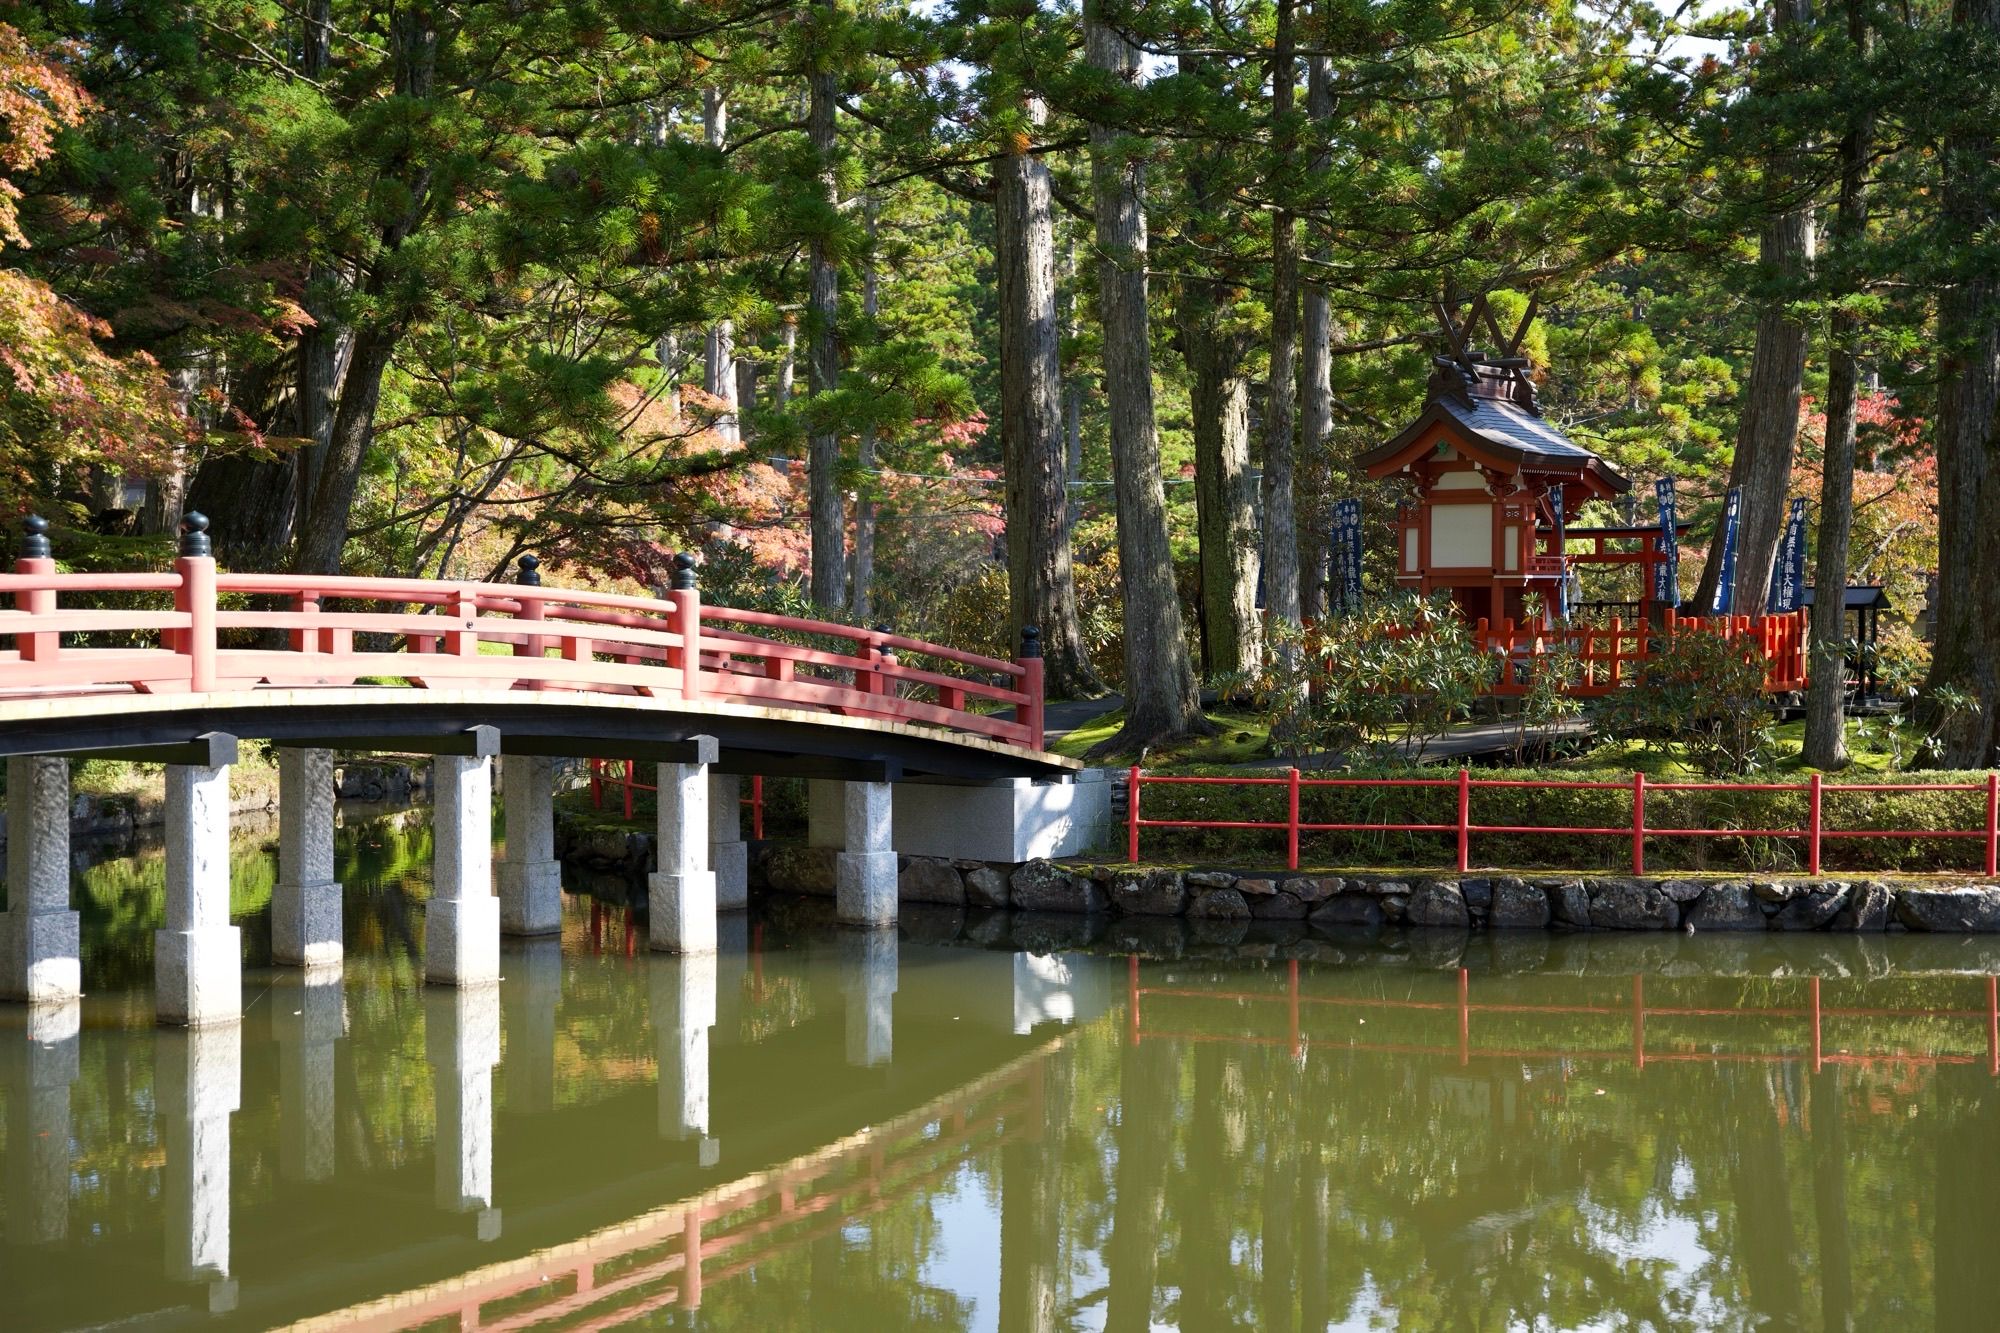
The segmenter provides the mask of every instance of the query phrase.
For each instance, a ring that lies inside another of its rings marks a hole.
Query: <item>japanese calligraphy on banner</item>
[[[1787,522],[1773,565],[1767,611],[1774,614],[1788,613],[1798,609],[1804,580],[1807,550],[1806,527],[1806,499],[1795,498],[1790,501]]]
[[[1730,614],[1733,608],[1733,588],[1736,570],[1736,549],[1740,518],[1741,488],[1731,488],[1727,493],[1721,536],[1722,550],[1719,578],[1714,600],[1713,611],[1717,615]]]
[[[1344,612],[1357,612],[1362,604],[1360,500],[1344,499],[1334,505],[1333,540],[1334,575],[1337,592],[1337,609]]]
[[[1559,483],[1550,491],[1553,524],[1552,553],[1562,564],[1558,572],[1557,618],[1559,623],[1567,623],[1572,613],[1571,594],[1565,550],[1565,497],[1563,488]]]
[[[1659,513],[1660,535],[1657,540],[1657,549],[1662,558],[1655,562],[1652,600],[1673,607],[1679,607],[1677,527],[1674,477],[1668,476],[1656,481],[1656,495]]]

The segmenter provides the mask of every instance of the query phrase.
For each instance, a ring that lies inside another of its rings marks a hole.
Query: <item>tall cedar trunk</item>
[[[1106,752],[1134,750],[1176,735],[1208,730],[1186,648],[1182,615],[1174,583],[1154,410],[1146,267],[1148,246],[1143,165],[1112,127],[1093,123],[1090,135],[1103,347],[1123,597],[1127,714],[1122,730],[1101,747]],[[1086,49],[1090,64],[1128,82],[1137,77],[1137,52],[1118,32],[1097,19],[1095,2],[1086,7]]]
[[[1798,430],[1807,344],[1807,329],[1787,315],[1788,292],[1781,290],[1764,300],[1757,322],[1752,364],[1744,399],[1729,485],[1742,491],[1732,609],[1734,614],[1763,614],[1770,584],[1771,564],[1786,517],[1789,482]],[[1764,280],[1789,286],[1805,276],[1813,255],[1814,227],[1810,205],[1771,215],[1761,233],[1759,263]],[[1719,536],[1710,546],[1693,608],[1706,615],[1715,605],[1724,548]],[[1803,0],[1774,0],[1771,11],[1774,32],[1800,21]],[[1775,160],[1767,165],[1773,195],[1785,191],[1786,165]]]
[[[300,528],[294,563],[295,572],[331,574],[340,572],[340,558],[347,534],[347,520],[372,434],[374,414],[386,370],[401,332],[398,326],[358,330],[325,460],[311,506]]]
[[[1264,417],[1264,582],[1267,607],[1272,619],[1298,623],[1300,610],[1298,544],[1294,489],[1295,376],[1297,352],[1298,272],[1297,221],[1288,208],[1280,207],[1273,216],[1272,321],[1268,406]],[[1294,0],[1278,0],[1272,71],[1272,112],[1276,158],[1281,163],[1288,161],[1295,87]]]
[[[1814,579],[1815,599],[1810,632],[1809,678],[1803,758],[1807,764],[1824,769],[1843,767],[1849,759],[1845,739],[1845,632],[1844,590],[1847,582],[1852,521],[1859,378],[1854,346],[1859,330],[1859,317],[1843,308],[1830,321],[1828,377],[1823,478]],[[1850,125],[1841,142],[1841,180],[1831,254],[1844,289],[1852,288],[1853,251],[1866,225],[1865,173],[1872,134],[1872,119],[1864,112]],[[1849,36],[1857,54],[1864,51],[1868,33],[1861,0],[1847,0]]]
[[[403,332],[403,321],[392,314],[354,332],[325,457],[312,493],[312,502],[301,523],[293,568],[300,573],[337,573],[347,533],[348,518],[371,437],[384,374]],[[391,28],[397,94],[416,101],[429,99],[434,90],[438,36],[432,10],[422,5],[397,10]],[[376,266],[367,284],[371,295],[380,297],[386,284],[384,266],[415,228],[429,205],[430,169],[418,162],[406,161],[407,175],[402,182],[409,202],[404,212],[383,226]]]
[[[1954,769],[1987,766],[2000,739],[2000,580],[1993,576],[2000,563],[2000,280],[1976,269],[1946,288],[1939,302],[1940,379],[1935,425],[1939,470],[1939,564],[1935,647],[1926,692],[1948,686],[1965,691],[1978,700],[1977,709],[1945,716],[1943,764]],[[1945,140],[1942,210],[1949,239],[1962,246],[2000,222],[2000,197],[1991,186],[1991,164],[2000,153],[2000,139],[1990,123],[1968,124]],[[2000,0],[1958,0],[1953,19],[1970,45],[2000,42]]]
[[[780,332],[780,357],[773,390],[773,408],[781,411],[788,406],[794,394],[798,322],[796,312],[787,312],[783,319]]]
[[[1074,587],[1066,479],[1069,467],[1060,401],[1061,373],[1050,175],[1042,157],[1024,153],[1003,157],[995,168],[995,251],[999,312],[1001,402],[1000,421],[1009,576],[1010,642],[1019,643],[1022,628],[1032,624],[1041,630],[1047,693],[1059,697],[1093,697],[1103,692],[1084,645]],[[1030,121],[1039,124],[1044,114],[1039,101],[1029,102]]]
[[[810,436],[808,452],[812,600],[824,609],[843,605],[846,579],[844,502],[839,486],[839,436],[829,428]],[[837,309],[838,271],[828,240],[817,235],[810,246],[810,286],[808,308],[808,387],[816,395],[832,392],[838,376]],[[808,131],[822,197],[829,209],[837,206],[837,184],[835,116],[838,91],[835,74],[821,67],[809,77]],[[834,13],[830,0],[823,7],[829,21]],[[831,52],[821,51],[819,61],[831,60]]]
[[[314,322],[301,333],[298,349],[297,420],[298,434],[304,441],[290,462],[289,498],[294,512],[286,518],[283,537],[272,536],[273,547],[288,545],[293,533],[302,529],[329,449],[351,334],[337,319],[329,289],[338,288],[344,275],[338,265],[312,265],[306,276],[305,307]],[[305,12],[301,46],[301,71],[308,80],[323,81],[330,59],[331,0],[310,0]]]
[[[1304,469],[1317,481],[1312,490],[1316,503],[1305,509],[1300,540],[1300,611],[1304,617],[1317,619],[1327,614],[1328,510],[1333,474],[1331,356],[1333,322],[1331,301],[1325,286],[1308,281],[1303,286],[1300,364],[1301,448]],[[1329,120],[1333,109],[1330,63],[1325,56],[1312,56],[1308,63],[1306,113],[1314,123]],[[1311,257],[1324,263],[1330,256],[1325,235],[1316,225],[1311,231]],[[1330,167],[1330,154],[1316,151],[1312,162],[1315,178]]]
[[[1080,376],[1073,372],[1063,379],[1063,412],[1066,449],[1067,511],[1066,522],[1072,534],[1082,514],[1082,411],[1085,388]],[[1078,296],[1074,286],[1077,272],[1075,239],[1071,233],[1064,248],[1062,278],[1071,287],[1064,308],[1062,338],[1073,344],[1078,332]]]
[[[734,353],[735,345],[733,320],[721,319],[711,326],[706,336],[703,391],[714,401],[712,405],[717,414],[712,428],[723,441],[733,443],[739,440],[737,379]],[[725,94],[720,89],[711,87],[703,91],[703,124],[705,145],[719,150],[725,147],[728,133],[728,106]]]
[[[872,428],[864,428],[859,437],[857,451],[858,468],[861,474],[855,511],[850,603],[855,620],[865,625],[873,615],[872,588],[876,527],[875,479],[873,475],[876,464],[876,438]],[[869,241],[869,258],[863,273],[863,313],[872,324],[879,312],[879,276],[874,257],[876,218],[872,201],[867,206],[866,224]]]
[[[1190,379],[1200,576],[1202,666],[1206,676],[1255,670],[1261,659],[1261,632],[1256,605],[1254,484],[1250,475],[1248,339],[1219,328],[1215,288],[1206,280],[1191,277],[1184,281],[1179,307],[1179,340]]]
[[[1057,1303],[1063,1293],[1059,1268],[1063,1162],[1073,1081],[1073,1053],[1065,1047],[1046,1056],[1039,1071],[1040,1105],[1031,1105],[1022,1113],[1025,1123],[1007,1125],[1010,1141],[1001,1151],[999,1328],[1022,1333],[1055,1333],[1059,1326]]]

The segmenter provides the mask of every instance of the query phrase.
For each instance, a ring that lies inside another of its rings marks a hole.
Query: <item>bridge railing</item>
[[[1024,630],[1021,656],[1010,662],[879,630],[702,604],[691,556],[677,556],[672,588],[660,598],[541,586],[535,557],[522,557],[522,581],[514,584],[218,571],[211,556],[205,517],[191,513],[183,526],[181,553],[171,572],[59,573],[50,554],[45,521],[32,519],[13,573],[0,575],[0,594],[12,595],[14,610],[0,610],[0,636],[12,635],[15,647],[0,653],[0,694],[227,692],[268,687],[376,685],[554,691],[759,705],[906,723],[1040,749],[1043,717],[1042,665],[1037,631]],[[76,605],[75,599],[135,595],[171,596],[171,609],[108,609]]]

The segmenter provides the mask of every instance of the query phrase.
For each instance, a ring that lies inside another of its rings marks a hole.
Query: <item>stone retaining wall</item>
[[[1393,925],[1470,929],[1538,929],[1652,931],[2000,932],[2000,886],[1923,879],[1689,878],[1580,877],[1555,875],[1444,877],[1418,874],[1258,872],[1040,860],[1015,865],[903,856],[899,879],[903,902],[1115,917],[1301,921],[1316,927],[1365,930]],[[752,885],[786,893],[831,897],[834,891],[833,849],[780,844],[759,848],[752,860]]]

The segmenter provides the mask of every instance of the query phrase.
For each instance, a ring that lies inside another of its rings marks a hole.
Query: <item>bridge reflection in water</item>
[[[997,924],[947,912],[920,924],[933,943],[776,916],[747,922],[708,957],[623,952],[612,921],[596,941],[580,908],[557,938],[510,945],[500,988],[421,988],[418,953],[351,954],[341,984],[252,971],[243,1025],[153,1032],[143,995],[96,994],[76,1008],[7,1011],[35,1025],[0,1032],[5,1178],[0,1274],[9,1330],[137,1322],[149,1327],[580,1328],[637,1322],[751,1328],[1328,1327],[1340,1321],[1499,1327],[1534,1317],[1659,1328],[1763,1321],[1797,1327],[1981,1326],[1985,1238],[2000,1221],[1999,955],[1978,941],[1942,954],[1918,942],[1706,942],[1536,941],[1528,971],[1504,941],[1474,941],[1433,967],[1390,938],[1338,946],[1294,936],[1227,948],[1190,939],[1160,958],[974,947]]]

